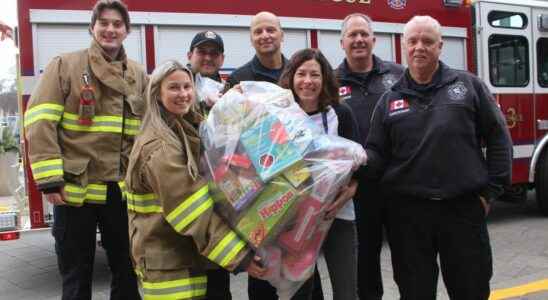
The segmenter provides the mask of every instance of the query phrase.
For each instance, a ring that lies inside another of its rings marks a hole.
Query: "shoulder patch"
[[[449,98],[456,101],[463,100],[466,96],[468,90],[465,85],[462,81],[459,81],[449,86],[447,91],[448,93]]]
[[[339,96],[341,97],[346,96],[351,94],[351,86],[341,86],[339,89]]]
[[[410,108],[409,103],[406,99],[402,98],[403,99],[390,100],[389,105],[389,116],[392,116],[410,111]]]
[[[382,78],[382,83],[385,88],[388,89],[390,88],[396,83],[397,79],[395,75],[391,73],[386,73],[388,74],[384,74]]]

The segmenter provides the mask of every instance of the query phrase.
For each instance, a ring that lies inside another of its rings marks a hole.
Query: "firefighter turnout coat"
[[[32,94],[24,119],[24,126],[29,145],[29,157],[34,178],[40,191],[64,188],[67,205],[80,206],[86,203],[104,204],[106,200],[106,182],[119,182],[123,179],[134,138],[140,128],[140,117],[144,108],[142,95],[146,86],[146,75],[140,66],[127,58],[123,47],[117,61],[109,61],[97,41],[92,41],[90,48],[66,54],[53,58],[46,68],[37,87]],[[83,78],[84,74],[88,74],[90,85],[95,93],[95,112],[90,125],[82,125],[79,121],[79,113],[81,92],[84,85]]]
[[[164,139],[151,128],[143,128],[137,139],[131,154],[126,181],[129,221],[130,246],[133,262],[142,285],[145,299],[201,299],[205,297],[207,284],[206,270],[216,267],[211,262],[231,271],[242,268],[252,255],[246,243],[237,236],[213,210],[213,201],[209,194],[207,181],[199,176],[193,176],[189,166],[189,161],[197,161],[200,156],[200,141],[196,127],[201,116],[190,111],[184,118],[170,116],[169,126],[181,141],[182,149]]]

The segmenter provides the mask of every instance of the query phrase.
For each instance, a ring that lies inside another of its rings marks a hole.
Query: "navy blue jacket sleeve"
[[[366,178],[375,179],[380,179],[384,170],[386,163],[389,159],[391,151],[391,144],[388,130],[384,121],[386,113],[386,102],[388,91],[380,99],[377,103],[371,119],[371,125],[367,139],[365,149],[368,157],[367,164],[363,170],[361,171]]]
[[[499,107],[489,91],[485,84],[475,77],[474,86],[478,96],[477,101],[477,119],[478,131],[483,142],[486,148],[486,160],[488,175],[488,183],[486,187],[480,191],[480,195],[489,200],[495,199],[503,193],[504,186],[509,186],[511,183],[512,157],[513,159],[511,138],[507,127],[505,119]]]

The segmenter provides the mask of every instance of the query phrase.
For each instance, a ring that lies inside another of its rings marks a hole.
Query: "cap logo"
[[[215,33],[211,31],[207,31],[204,35],[206,38],[211,39],[216,39],[217,37]]]

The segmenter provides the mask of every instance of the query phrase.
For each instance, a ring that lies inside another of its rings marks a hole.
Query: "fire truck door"
[[[536,148],[530,166],[530,180],[534,181],[535,185],[537,201],[540,211],[544,214],[548,216],[548,122],[548,5],[543,8],[537,7],[533,8],[532,13],[532,25],[534,46],[533,47],[535,67],[533,73],[535,100],[536,144]]]
[[[533,50],[534,46],[532,33],[533,21],[531,7],[522,5],[512,5],[478,1],[475,6],[476,13],[478,56],[478,74],[485,82],[498,101],[507,121],[514,145],[514,162],[513,183],[527,183],[529,164],[535,145],[535,134],[533,69],[534,63]]]
[[[532,12],[533,50],[533,57],[534,65],[533,74],[535,101],[535,108],[536,131],[537,143],[541,141],[548,131],[548,4],[546,8],[533,8]]]

